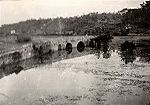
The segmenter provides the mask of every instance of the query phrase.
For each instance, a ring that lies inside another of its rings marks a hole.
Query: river
[[[9,65],[9,70],[0,73],[0,105],[150,105],[150,46],[143,47],[140,43],[136,48],[132,43],[119,44],[122,46],[115,45],[110,42],[102,44],[101,48],[97,50],[98,49],[85,48],[83,52],[80,52],[74,49],[69,53],[65,51],[59,51],[52,54],[45,55],[41,58],[34,58],[23,61],[13,65]],[[14,68],[22,68],[18,71],[14,71]]]

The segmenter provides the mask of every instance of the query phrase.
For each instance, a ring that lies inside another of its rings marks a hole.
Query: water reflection
[[[100,40],[96,42],[96,43],[95,45],[93,41],[91,42],[92,44],[91,43],[92,47],[91,45],[92,49],[94,46],[96,52],[94,52],[98,59],[99,59],[102,54],[102,58],[103,58],[107,59],[111,57],[111,52],[115,52],[113,51],[118,50],[116,51],[121,53],[118,53],[120,55],[122,62],[123,60],[125,64],[132,63],[137,59],[135,58],[139,58],[139,61],[144,62],[145,62],[149,63],[150,61],[150,43],[147,43],[148,42],[150,41],[148,41],[143,40],[145,41],[144,42],[140,40],[134,41],[124,41],[123,43],[119,43],[118,46],[117,46],[109,40]],[[146,44],[145,43],[146,41]]]
[[[103,40],[105,41],[97,41],[95,45],[93,41],[91,43],[92,50],[91,48],[85,48],[84,43],[81,42],[76,49],[72,49],[72,45],[68,44],[66,47],[66,51],[64,50],[60,50],[56,52],[49,51],[49,53],[47,54],[43,54],[42,50],[42,46],[40,49],[38,53],[35,57],[21,61],[16,62],[13,64],[11,64],[7,65],[3,63],[0,68],[0,78],[1,78],[10,74],[15,73],[17,74],[23,70],[27,70],[27,69],[36,67],[41,65],[42,64],[51,64],[54,62],[56,62],[65,59],[69,59],[89,54],[95,54],[99,60],[101,57],[107,59],[111,57],[111,53],[115,51],[115,46],[113,46],[113,44],[107,40]],[[125,43],[120,43],[120,49],[121,50],[117,49],[120,53],[117,53],[120,55],[122,62],[123,60],[125,64],[132,63],[137,59],[135,58],[139,58],[139,61],[144,62],[150,62],[150,47],[148,46],[145,47],[136,45],[132,42],[126,41],[123,42]],[[16,59],[18,58],[13,58]],[[139,45],[141,45],[140,43]],[[94,50],[93,48],[94,46]]]
[[[140,57],[140,59],[138,59],[142,62],[146,62],[149,63],[150,61],[150,46],[145,47],[139,48],[138,49],[138,53],[137,54],[139,55],[136,55]]]
[[[110,51],[111,53],[110,49],[110,45],[109,40],[104,40],[102,41],[100,40],[96,42],[96,46],[95,47],[97,51],[97,58],[99,59],[102,53],[103,58],[107,59],[111,57],[111,55]]]
[[[54,52],[50,52],[46,54],[44,54],[41,52],[37,55],[29,59],[28,59],[21,61],[16,62],[12,64],[9,64],[7,65],[3,63],[0,68],[0,78],[4,78],[2,77],[9,75],[13,73],[16,73],[17,74],[23,70],[25,70],[36,67],[40,66],[42,64],[51,64],[58,61],[65,59],[70,59],[75,57],[79,57],[85,55],[95,53],[88,48],[85,49],[81,52],[83,53],[80,52],[76,49],[72,49],[68,51],[62,50],[61,50]],[[38,50],[41,51],[43,50]]]
[[[149,64],[144,63],[144,64],[136,60],[136,63],[135,61],[136,58],[142,58],[144,62],[148,62],[149,47],[144,47],[135,46],[133,42],[128,42],[120,43],[120,50],[112,48],[112,43],[106,42],[101,42],[99,47],[91,48],[85,48],[83,52],[80,52],[76,49],[72,49],[72,51],[69,55],[68,52],[63,50],[56,52],[52,52],[48,54],[35,57],[31,59],[25,60],[21,62],[17,62],[16,64],[5,65],[0,69],[2,70],[1,74],[0,85],[1,83],[0,92],[0,105],[1,103],[1,97],[3,98],[8,95],[8,99],[5,100],[6,105],[48,105],[52,104],[57,105],[120,105],[148,105],[150,101],[150,83],[149,79],[150,75],[150,68]],[[136,64],[133,65],[127,65],[123,62],[132,62]],[[6,76],[12,73],[20,73],[17,75],[14,74],[6,77]],[[23,70],[26,72],[19,72]],[[124,58],[125,60],[120,61]],[[42,62],[40,61],[42,58]],[[1,77],[5,76],[5,78]]]
[[[121,45],[121,56],[122,60],[126,63],[124,64],[127,64],[131,62],[132,64],[136,59],[135,49],[136,50],[135,44],[133,44],[133,42],[126,41],[122,44]]]
[[[133,44],[137,42],[133,42],[125,41],[125,42],[121,44],[120,53],[122,60],[126,63],[124,64],[133,63],[136,59],[137,58],[139,57],[139,61],[144,62],[148,62],[149,64],[150,60],[150,46],[149,48],[150,44],[149,42],[149,46],[147,45],[143,46],[145,45],[140,41],[136,41],[138,42],[137,46],[136,44]]]
[[[109,50],[109,43],[105,41],[105,43],[104,41],[102,45],[103,51],[103,58],[107,58],[105,59],[110,58],[111,54]]]

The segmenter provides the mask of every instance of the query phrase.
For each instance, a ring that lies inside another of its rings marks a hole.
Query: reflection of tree
[[[98,59],[100,58],[100,53],[102,51],[103,54],[103,58],[105,58],[107,59],[110,58],[111,55],[109,50],[109,42],[108,41],[102,41],[101,43],[99,43],[100,47],[97,47]],[[100,51],[100,50],[102,50]]]
[[[38,51],[39,57],[40,62],[43,63],[43,47],[41,45]]]
[[[105,43],[104,41],[102,46],[103,50],[103,58],[107,58],[105,59],[110,58],[111,55],[109,51],[109,43],[105,41]]]
[[[98,53],[97,57],[99,60],[100,56],[100,53],[101,55],[100,49],[97,49],[97,55]]]
[[[122,45],[121,43],[121,57],[123,61],[127,64],[130,62],[133,63],[134,60],[135,62],[136,56],[134,51],[136,47],[135,46],[132,42],[125,41]]]
[[[140,59],[139,60],[143,62],[148,62],[149,64],[150,60],[150,47],[145,47],[143,48],[144,47],[140,48],[138,52],[138,56],[140,56]]]
[[[135,62],[136,57],[133,51],[134,50],[125,50],[127,51],[122,51],[121,57],[123,61],[125,61],[126,64],[130,63],[129,62],[133,63],[134,60]]]

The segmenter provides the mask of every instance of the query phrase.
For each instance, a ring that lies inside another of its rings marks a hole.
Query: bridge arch
[[[80,52],[84,51],[85,47],[85,43],[83,41],[79,41],[79,43],[77,45],[77,50]]]
[[[67,43],[66,46],[65,50],[69,52],[70,54],[72,51],[72,44],[71,43]]]
[[[94,48],[95,46],[95,44],[93,40],[90,40],[89,44],[89,48],[90,47]]]

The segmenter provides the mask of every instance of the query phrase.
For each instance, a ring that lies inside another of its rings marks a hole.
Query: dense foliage
[[[123,11],[118,12],[124,17],[122,19],[123,25],[128,26],[130,26],[133,30],[137,30],[142,31],[149,30],[150,28],[150,1],[145,1],[143,4],[142,3],[140,8],[132,9],[126,9],[128,8],[121,10]]]
[[[19,33],[38,34],[47,34],[45,35],[52,34],[62,34],[77,35],[93,34],[95,30],[97,33],[102,31],[102,27],[105,28],[113,29],[117,26],[115,25],[121,22],[120,18],[120,14],[112,13],[101,13],[103,14],[95,13],[90,13],[90,14],[79,16],[72,17],[66,18],[59,17],[52,19],[37,19],[39,20],[34,19],[28,20],[26,21],[13,24],[3,25],[2,26],[0,29],[1,29],[1,34],[9,34],[15,30],[15,33]]]

